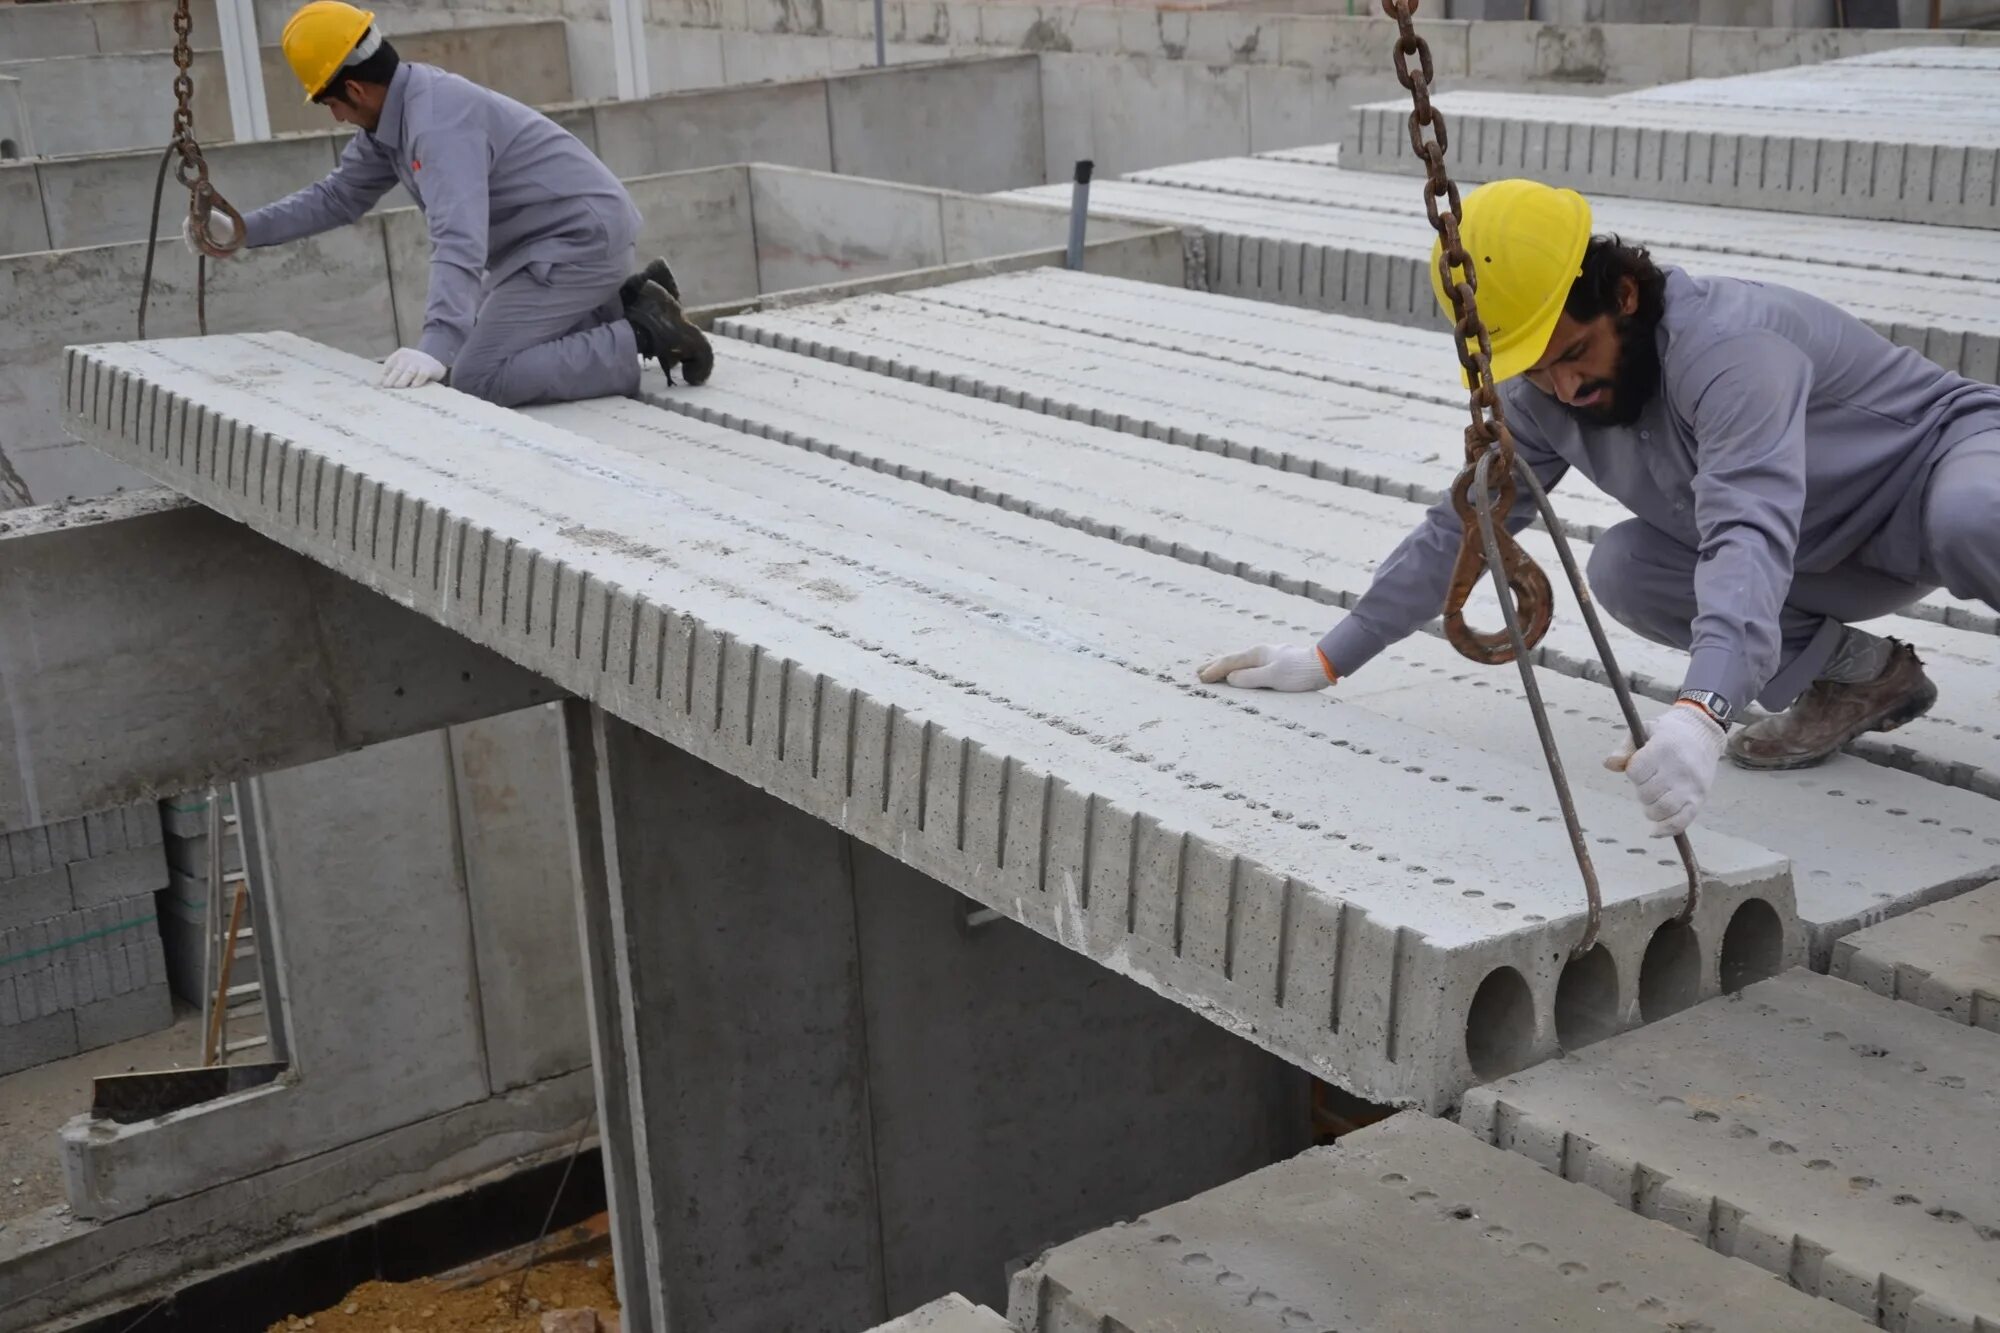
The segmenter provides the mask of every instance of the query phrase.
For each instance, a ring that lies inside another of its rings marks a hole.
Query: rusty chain
[[[177,72],[173,85],[175,101],[170,142],[162,155],[154,192],[151,236],[157,239],[159,215],[167,167],[178,156],[175,177],[189,192],[189,228],[199,250],[197,273],[197,324],[201,333],[206,334],[206,282],[208,258],[225,258],[237,252],[244,243],[243,216],[213,187],[204,155],[194,132],[191,34],[193,27],[190,0],[178,0],[172,22],[175,35],[173,59]],[[138,317],[138,337],[144,339],[151,288],[155,245],[148,249]],[[233,226],[228,243],[216,242],[208,226],[212,215],[220,212]]]
[[[1445,638],[1465,657],[1487,665],[1516,662],[1587,894],[1586,926],[1571,955],[1579,958],[1595,946],[1603,918],[1600,887],[1530,658],[1552,624],[1554,597],[1548,577],[1508,531],[1503,518],[1515,511],[1519,485],[1525,484],[1552,539],[1636,747],[1647,741],[1645,729],[1562,528],[1539,480],[1519,459],[1492,373],[1490,336],[1478,312],[1476,267],[1461,240],[1462,200],[1446,166],[1449,139],[1445,118],[1429,97],[1436,72],[1431,51],[1413,24],[1419,0],[1381,0],[1382,9],[1399,27],[1393,57],[1398,80],[1413,98],[1408,131],[1413,152],[1425,167],[1424,197],[1428,219],[1440,238],[1439,275],[1452,307],[1456,352],[1470,384],[1464,463],[1451,488],[1451,501],[1464,529],[1444,608]],[[1502,631],[1479,632],[1465,623],[1464,608],[1483,572],[1490,572],[1505,624]],[[1688,837],[1674,838],[1689,884],[1679,922],[1690,921],[1699,900],[1700,872]]]

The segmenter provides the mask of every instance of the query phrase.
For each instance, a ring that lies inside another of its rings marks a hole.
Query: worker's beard
[[[1619,348],[1612,379],[1580,387],[1578,396],[1584,396],[1604,385],[1612,389],[1608,402],[1568,411],[1592,424],[1625,428],[1635,424],[1659,389],[1661,370],[1656,341],[1657,315],[1638,313],[1618,317],[1614,322]]]

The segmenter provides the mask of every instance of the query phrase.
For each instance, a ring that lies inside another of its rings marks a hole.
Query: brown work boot
[[[1935,702],[1938,693],[1910,645],[1893,640],[1889,664],[1875,680],[1857,684],[1815,681],[1786,712],[1743,727],[1728,742],[1729,757],[1739,767],[1762,770],[1789,770],[1817,765],[1857,736],[1870,731],[1890,731],[1925,714]]]

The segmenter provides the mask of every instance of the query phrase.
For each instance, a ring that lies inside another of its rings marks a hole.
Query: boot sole
[[[1818,766],[1859,736],[1873,732],[1891,732],[1925,715],[1935,704],[1938,694],[1935,684],[1925,677],[1922,689],[1912,697],[1859,726],[1827,749],[1770,760],[1742,757],[1732,748],[1728,755],[1734,766],[1753,771],[1788,771]]]

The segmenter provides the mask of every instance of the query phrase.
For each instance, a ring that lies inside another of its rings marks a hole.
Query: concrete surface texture
[[[1432,328],[1440,318],[1427,274],[1433,235],[1424,214],[1421,186],[1409,178],[1339,169],[1310,161],[1238,158],[1163,168],[1092,186],[1092,211],[1201,228],[1206,234],[1211,291]],[[1832,301],[1890,337],[1973,379],[2000,380],[2000,282],[1988,279],[2000,257],[2000,234],[1978,230],[1821,218],[1803,226],[1796,216],[1595,196],[1593,227],[1648,246],[1658,261],[1694,272],[1783,284]],[[1012,195],[1067,206],[1067,187],[1041,187]]]
[[[1795,971],[1467,1095],[1460,1118],[1473,1131],[1650,1218],[1674,1225],[1721,1253],[1748,1261],[1889,1329],[1969,1329],[2000,1319],[2000,1273],[1990,1261],[2000,1186],[2000,1159],[1989,1151],[1992,1090],[2000,1084],[2000,1047],[1991,1036],[1839,980]]]
[[[1935,67],[1909,57],[1899,65],[1827,65],[1677,85],[1579,103],[1570,98],[1451,91],[1436,101],[1448,121],[1460,180],[1526,174],[1581,189],[1691,202],[1986,228],[2000,227],[2000,159],[1996,159],[1994,93],[2000,70],[1978,64]],[[1414,173],[1418,164],[1408,148],[1407,106],[1392,101],[1357,109],[1342,137],[1347,166]]]
[[[1304,1075],[1208,1021],[1007,920],[974,923],[967,899],[818,819],[600,711],[571,703],[571,761],[603,1135],[625,1326],[753,1333],[784,1327],[861,1328],[955,1290],[992,1306],[1004,1301],[1004,1266],[1047,1242],[1217,1184],[1300,1150],[1308,1138]]]
[[[1970,1026],[2000,1032],[2000,882],[1915,911],[1895,921],[1867,928],[1835,943],[1832,953],[1832,974],[1886,996],[1901,999]]]
[[[1414,411],[1406,402],[1359,399],[1333,377],[1392,384],[1375,366],[1397,360],[1391,335],[1304,311],[1265,315],[1266,306],[1158,287],[1025,273],[952,290],[769,313],[721,327],[751,329],[775,345],[1049,413],[1106,424],[1129,433],[1427,502],[1437,499],[1459,447],[1455,422],[1441,425],[1435,441],[1405,428]],[[1986,738],[1994,722],[1986,679],[1992,657],[1991,615],[1967,629],[1937,622],[1957,617],[1957,606],[1927,598],[1930,624],[1901,614],[1874,623],[1915,644],[1953,703],[1890,736],[1857,739],[1854,753],[1987,796],[2000,796],[2000,776]],[[1621,662],[1641,691],[1670,699],[1683,673],[1682,656],[1608,623]],[[1540,663],[1588,676],[1596,653],[1581,625],[1563,619],[1538,651]],[[1558,490],[1557,510],[1587,520],[1600,502],[1606,523],[1624,515],[1586,488]],[[1071,369],[1051,358],[1052,328],[1088,334],[1070,343],[1096,359]],[[1355,370],[1340,369],[1329,335],[1352,334],[1364,350],[1347,355]],[[1299,365],[1308,346],[1321,354],[1305,374],[1267,372],[1273,363]],[[1554,568],[1553,553],[1532,532],[1525,540],[1546,568]],[[1442,337],[1409,333],[1407,339],[1433,338],[1437,366],[1450,365]],[[1100,369],[1113,356],[1134,372],[1107,376]],[[964,305],[932,324],[925,307]],[[1392,474],[1376,460],[1392,450],[1402,456]],[[1252,394],[1218,391],[1247,384],[1274,392]],[[1005,314],[1021,322],[1012,331],[993,316]],[[1363,590],[1358,581],[1337,589],[1351,596]],[[1258,370],[1248,377],[1231,363],[1239,360]],[[1393,376],[1409,377],[1408,360]]]
[[[1870,1323],[1692,1246],[1673,1232],[1490,1148],[1454,1125],[1406,1113],[1194,1198],[1052,1249],[1016,1278],[1008,1313],[1022,1333],[1174,1333],[1185,1328],[1235,1333],[1334,1328],[1364,1333],[1411,1329],[1768,1330],[1862,1330]]]
[[[1432,46],[1439,75],[1447,79],[1495,82],[1535,77],[1584,84],[1645,84],[1787,67],[1878,50],[1923,45],[1985,45],[1995,42],[1991,32],[1834,29],[1830,14],[1798,19],[1811,27],[1755,31],[1716,23],[1770,24],[1781,20],[1755,4],[1715,6],[1704,4],[1695,23],[1576,22],[1586,16],[1564,8],[1552,22],[1522,21],[1516,4],[1501,19],[1433,19],[1428,4],[1418,28]],[[1385,69],[1396,29],[1379,15],[1198,12],[1200,7],[1156,13],[1151,6],[1008,3],[1003,0],[886,0],[885,31],[893,39],[1064,52],[1114,54],[1194,63],[1295,66],[1340,77]],[[809,6],[777,3],[738,4],[730,0],[651,0],[648,11],[656,22],[688,27],[869,36],[873,29],[871,0],[822,0]],[[545,0],[514,0],[499,7],[535,13]]]
[[[64,1130],[72,1205],[81,1217],[104,1218],[134,1211],[355,1141],[583,1067],[588,1057],[576,991],[577,953],[562,889],[569,876],[555,721],[546,708],[388,743],[255,779],[256,872],[272,913],[259,921],[259,947],[275,957],[282,1022],[297,1075],[281,1084],[156,1121],[121,1126],[81,1119]]]
[[[0,61],[0,77],[19,78],[36,152],[49,155],[98,152],[165,143],[175,105],[172,27],[162,24],[150,49],[106,54],[84,54]],[[395,33],[393,40],[404,58],[435,64],[533,105],[567,102],[573,96],[564,27],[559,21],[501,20],[475,26]],[[275,40],[279,27],[262,30],[266,42],[260,53],[271,127],[276,133],[323,128],[330,121],[325,109],[305,102]],[[230,116],[222,57],[211,28],[193,62],[195,125],[205,140],[224,141],[237,137]]]
[[[73,428],[210,503],[414,603],[469,636],[514,651],[563,682],[959,888],[1367,1095],[1437,1104],[1471,1079],[1467,1019],[1498,1064],[1553,1048],[1558,961],[1581,915],[1560,827],[1504,805],[1528,771],[1312,696],[1255,705],[1184,683],[1188,662],[1241,632],[1240,579],[1153,561],[1128,574],[1096,539],[956,497],[934,496],[778,445],[634,407],[598,406],[589,437],[443,394],[355,396],[367,365],[295,338],[273,335],[76,353],[70,375]],[[1790,872],[1767,851],[1712,835],[1700,931],[1711,940],[1746,897],[1791,920]],[[1648,855],[1604,858],[1607,939],[1644,941],[1682,902],[1679,874]],[[1456,779],[1451,818],[1493,834],[1440,853],[1432,770]],[[1282,736],[1324,741],[1275,787],[1262,751]],[[798,571],[744,598],[708,581],[745,568]],[[1632,824],[1628,803],[1582,794],[1587,821]],[[898,548],[857,560],[848,531],[899,533]],[[350,436],[331,439],[309,404],[339,401]],[[655,547],[663,506],[683,516],[675,556]],[[1504,885],[1506,909],[1466,903],[1463,885]],[[1474,1007],[1475,992],[1498,969],[1511,1005]],[[504,448],[506,488],[457,479],[489,476]],[[210,440],[182,465],[181,442]]]
[[[211,782],[309,762],[369,744],[520,709],[558,697],[554,686],[389,601],[206,512],[152,491],[87,504],[9,512],[0,521],[0,685],[10,705],[0,719],[0,829],[27,830],[145,797],[175,795]]]
[[[1259,633],[1315,638],[1407,530],[1414,511],[1405,501],[1200,451],[1177,449],[1104,427],[1031,415],[1005,405],[740,341],[727,345],[729,372],[697,395],[680,393],[651,376],[641,390],[652,405],[740,429],[864,468],[1009,508],[1129,546],[1194,561],[1254,583],[1298,590],[1328,609],[1306,607],[1293,597]],[[1836,938],[1867,922],[1962,890],[2000,866],[2000,840],[1990,799],[1844,755],[1814,771],[1753,774],[1725,767],[1700,826],[1764,844],[1793,858],[1798,913],[1814,965],[1823,968]],[[1533,754],[1536,745],[1513,673],[1473,667],[1436,637],[1420,636],[1391,650],[1380,666],[1342,683],[1339,696],[1421,730],[1440,730],[1497,755]],[[1538,674],[1573,780],[1617,798],[1629,794],[1628,781],[1593,762],[1624,737],[1612,695],[1603,684],[1544,668]],[[1637,958],[1618,970],[1627,983],[1617,1013],[1637,1018]],[[1497,623],[1498,610],[1484,597],[1475,604],[1477,623]],[[906,331],[923,338],[922,324],[905,319]],[[1077,362],[1105,367],[1086,350]]]
[[[878,1327],[873,1333],[1013,1333],[1012,1326],[991,1309],[973,1304],[954,1292]]]

